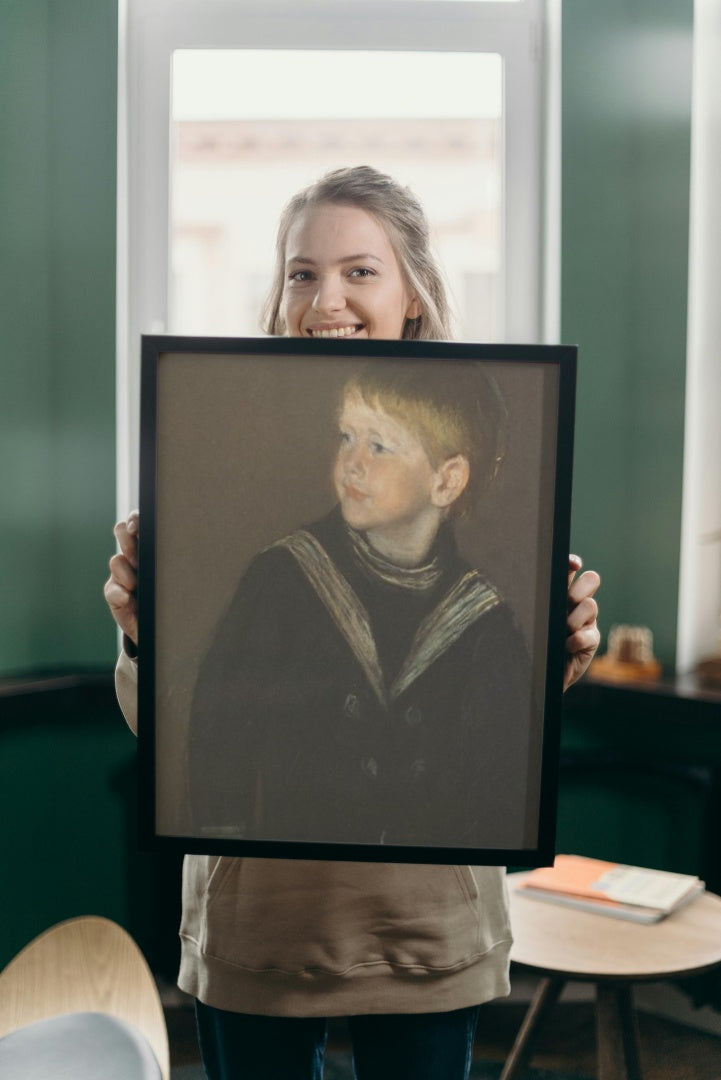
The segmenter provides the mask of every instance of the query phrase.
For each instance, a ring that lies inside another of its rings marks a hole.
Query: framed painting
[[[139,592],[139,749],[141,773],[141,840],[144,846],[210,854],[405,862],[540,865],[553,861],[565,632],[576,355],[574,347],[266,338],[247,339],[145,336],[142,351]]]

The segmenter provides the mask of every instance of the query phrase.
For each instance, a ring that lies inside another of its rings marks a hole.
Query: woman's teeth
[[[361,327],[358,325],[327,329],[322,329],[318,330],[312,329],[310,331],[311,336],[317,338],[334,338],[351,336],[357,332]]]

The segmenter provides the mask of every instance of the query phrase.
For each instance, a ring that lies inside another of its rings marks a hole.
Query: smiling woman
[[[375,218],[359,207],[325,204],[308,210],[290,229],[287,240],[286,279],[281,307],[284,329],[292,336],[322,336],[400,338],[407,319],[418,317],[421,308],[403,278],[395,253],[385,230]]]
[[[118,333],[119,337],[118,506],[123,515],[137,500],[139,337],[144,332],[251,336],[258,332],[258,314],[271,277],[273,236],[283,200],[326,170],[365,161],[411,185],[427,209],[437,254],[446,271],[457,326],[452,336],[471,341],[557,340],[554,324],[542,326],[541,286],[551,261],[543,256],[541,238],[556,236],[556,222],[542,226],[544,140],[555,124],[544,124],[546,88],[554,85],[547,63],[558,28],[548,35],[542,0],[519,3],[365,0],[364,4],[319,0],[303,5],[252,0],[231,4],[184,0],[180,14],[177,0],[128,0],[121,7],[120,44]],[[554,270],[548,279],[554,297]]]
[[[275,277],[266,307],[264,327],[270,334],[446,340],[452,337],[449,308],[441,273],[431,253],[429,229],[422,206],[414,194],[374,168],[361,166],[334,170],[293,197],[284,210],[277,233]]]

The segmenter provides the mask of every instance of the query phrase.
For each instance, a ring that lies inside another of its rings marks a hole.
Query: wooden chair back
[[[55,925],[30,942],[0,973],[0,1037],[36,1021],[74,1012],[98,1012],[118,1018],[132,1025],[144,1035],[156,1056],[164,1080],[169,1080],[170,1071],[167,1029],[162,1006],[155,982],[143,955],[129,934],[117,924],[105,918],[94,916],[82,916]]]

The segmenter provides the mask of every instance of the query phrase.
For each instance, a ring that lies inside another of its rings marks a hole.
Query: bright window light
[[[431,221],[436,252],[446,272],[457,316],[459,338],[497,340],[502,333],[503,63],[497,54],[375,51],[285,50],[177,50],[172,66],[172,117],[170,330],[177,333],[258,334],[259,315],[271,278],[275,227],[283,206],[294,192],[332,168],[369,163],[409,185],[422,200]]]
[[[174,121],[201,120],[300,118],[393,118],[500,117],[502,113],[501,57],[490,53],[417,53],[390,51],[178,50],[174,53],[172,107]]]

